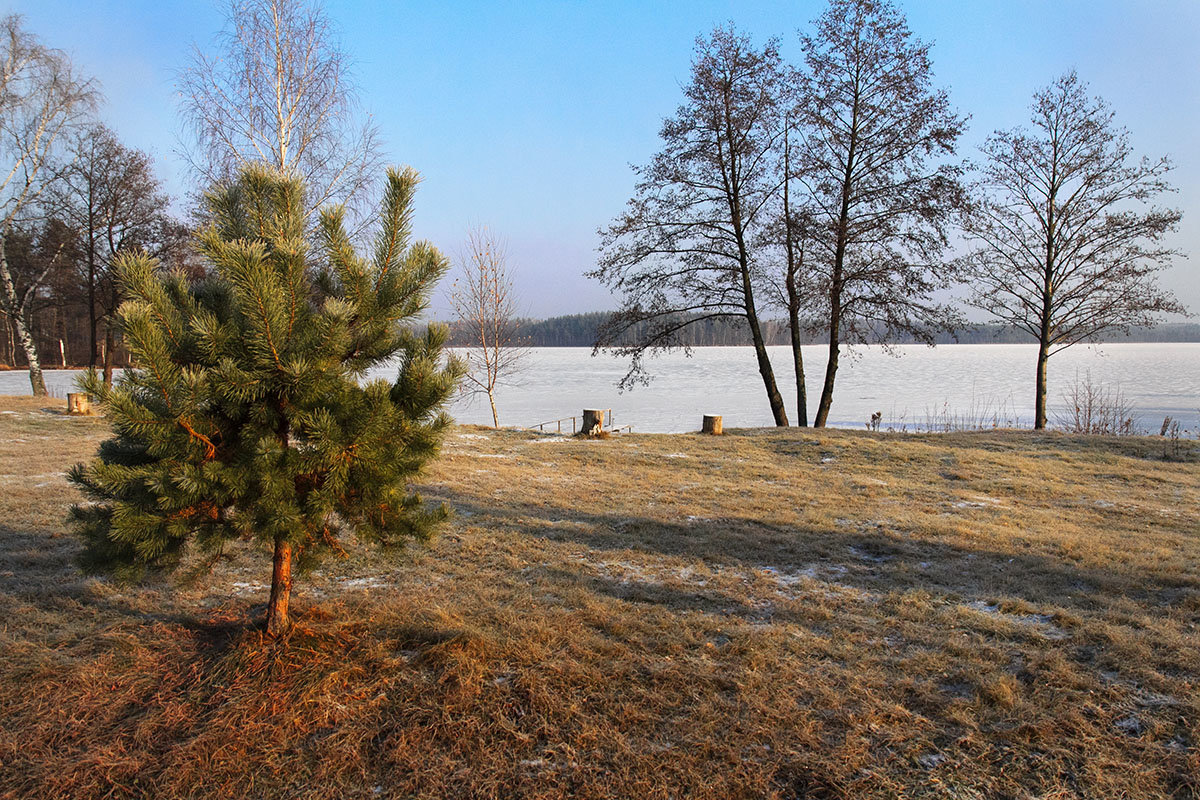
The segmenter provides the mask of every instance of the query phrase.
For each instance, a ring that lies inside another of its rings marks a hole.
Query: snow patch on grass
[[[969,499],[951,503],[952,507],[957,508],[983,508],[994,507],[1003,505],[1003,501],[992,497],[980,495],[974,495]]]
[[[1037,628],[1044,637],[1050,639],[1065,639],[1069,637],[1068,633],[1057,626],[1054,622],[1054,616],[1049,614],[1025,614],[1009,613],[1002,611],[999,604],[977,600],[962,604],[967,608],[982,614],[998,617],[1012,624]]]

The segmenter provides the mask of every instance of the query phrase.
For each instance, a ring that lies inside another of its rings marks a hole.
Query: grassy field
[[[1200,796],[1200,460],[1194,441],[1175,453],[1161,439],[1097,439],[1009,432],[908,436],[830,430],[734,431],[724,437],[631,434],[590,441],[470,428],[453,431],[424,491],[453,505],[458,517],[434,545],[390,561],[366,552],[327,564],[298,584],[299,626],[284,647],[266,642],[257,626],[267,595],[270,556],[247,549],[212,572],[126,588],[79,575],[72,563],[78,547],[63,524],[73,494],[61,472],[90,454],[106,432],[103,420],[66,417],[55,402],[0,398],[0,798],[176,797],[181,798],[559,798],[1192,798]]]

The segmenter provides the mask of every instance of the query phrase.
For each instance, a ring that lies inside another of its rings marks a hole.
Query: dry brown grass
[[[269,557],[244,552],[201,580],[124,588],[77,575],[63,517],[72,496],[60,471],[89,454],[105,432],[103,422],[41,412],[44,403],[4,398],[0,433],[0,797],[714,797],[1192,798],[1200,795],[1200,460],[1165,461],[1161,441],[997,432],[900,437],[851,431],[735,431],[725,437],[624,435],[593,441],[462,427],[428,479],[427,493],[453,503],[459,518],[434,545],[393,562],[367,552],[327,565],[299,585],[300,625],[285,646],[270,645],[255,626],[266,597]]]

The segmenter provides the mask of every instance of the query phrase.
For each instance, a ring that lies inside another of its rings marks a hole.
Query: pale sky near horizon
[[[452,254],[471,224],[485,224],[507,238],[520,292],[531,317],[612,308],[616,299],[581,276],[596,260],[597,230],[621,211],[634,186],[630,163],[644,163],[657,151],[659,123],[679,105],[696,36],[730,20],[759,41],[779,35],[785,57],[799,59],[796,30],[807,27],[825,6],[821,1],[716,0],[682,3],[607,2],[431,3],[330,0],[325,4],[354,60],[363,105],[379,125],[389,160],[415,166],[425,179],[416,201],[415,232]],[[959,154],[969,156],[990,131],[1026,123],[1031,93],[1072,68],[1113,106],[1139,154],[1173,158],[1175,193],[1164,202],[1184,210],[1184,222],[1169,244],[1191,254],[1161,278],[1194,313],[1200,314],[1200,11],[1200,0],[958,0],[899,0],[914,33],[933,44],[934,81],[971,120]],[[186,64],[192,43],[207,47],[223,22],[216,3],[160,0],[0,0],[0,9],[25,15],[28,28],[52,46],[64,49],[102,85],[106,100],[100,115],[127,144],[150,151],[169,191],[181,196],[190,186],[178,155],[174,73]],[[440,292],[434,313],[445,307]]]

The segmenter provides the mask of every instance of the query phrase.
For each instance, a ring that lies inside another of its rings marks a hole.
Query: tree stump
[[[90,396],[85,393],[68,393],[67,398],[67,408],[68,414],[77,415],[90,415],[92,412]]]
[[[722,415],[711,415],[707,414],[703,416],[701,433],[715,435],[723,435]]]
[[[603,431],[604,417],[604,409],[584,409],[583,412],[580,434],[584,436],[597,436]]]

